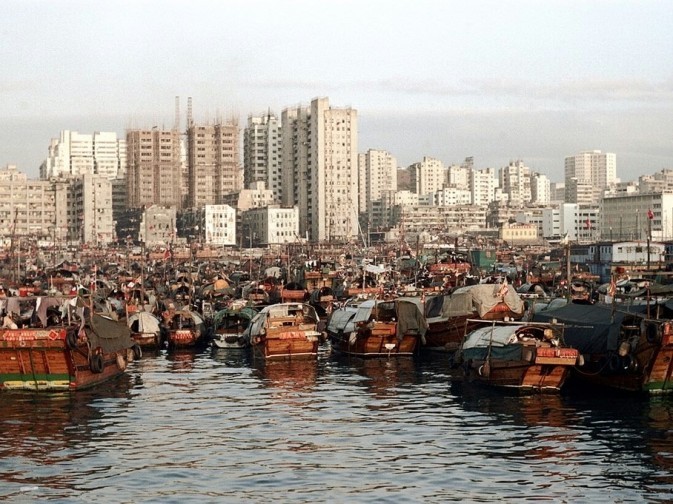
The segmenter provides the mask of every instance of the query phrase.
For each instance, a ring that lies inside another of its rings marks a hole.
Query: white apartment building
[[[581,205],[573,203],[564,203],[559,207],[560,227],[560,235],[565,237],[566,233],[569,240],[584,243],[595,241],[601,239],[600,226],[600,211],[598,207],[593,206]]]
[[[613,153],[603,153],[599,150],[585,151],[573,156],[569,156],[565,158],[565,182],[567,188],[571,179],[577,179],[579,184],[587,184],[594,189],[592,203],[597,204],[600,197],[601,192],[610,185],[617,182],[616,167],[616,155]],[[568,194],[568,190],[566,189],[566,198]],[[567,198],[566,202],[571,202]]]
[[[500,186],[503,192],[507,197],[508,205],[516,207],[523,206],[531,201],[531,173],[530,168],[526,166],[520,159],[509,163],[509,165],[500,169]]]
[[[463,205],[470,205],[472,197],[471,191],[467,188],[451,184],[437,191],[434,195],[433,204],[440,206]]]
[[[538,173],[533,173],[531,176],[531,203],[539,205],[549,205],[551,202],[551,184],[549,179],[546,175]]]
[[[373,202],[380,200],[383,191],[397,191],[397,159],[388,152],[383,150],[370,149],[365,153],[359,155],[359,204],[360,212],[367,212],[367,218],[370,223],[373,219]]]
[[[250,243],[256,246],[279,245],[296,242],[300,239],[299,234],[299,211],[297,207],[282,207],[279,205],[272,205],[267,207],[251,209],[247,211],[243,214],[243,221],[249,235]]]
[[[204,210],[205,216],[204,221],[205,243],[220,246],[232,245],[236,245],[236,228],[237,214],[236,209],[228,205],[205,205]]]
[[[358,235],[359,200],[358,195],[358,133],[357,110],[350,108],[332,108],[327,98],[315,98],[308,108],[301,107],[284,109],[281,116],[282,128],[282,176],[283,184],[282,197],[283,207],[298,206],[300,218],[300,234],[314,241],[327,240],[348,240]]]
[[[126,170],[126,142],[117,138],[117,134],[113,132],[96,132],[92,134],[82,134],[75,131],[61,130],[59,138],[52,138],[49,145],[47,158],[40,167],[40,178],[45,179],[63,176],[67,177],[88,174],[97,174],[112,179],[125,176]]]
[[[471,170],[470,177],[470,190],[472,195],[472,199],[471,203],[474,205],[487,205],[495,199],[495,190],[498,185],[498,181],[496,177],[495,170],[492,168],[488,168],[481,170]]]
[[[253,182],[264,182],[267,188],[274,192],[278,201],[282,200],[281,193],[282,189],[281,178],[281,124],[277,117],[270,113],[258,116],[248,116],[247,126],[244,130],[244,187],[249,188]]]
[[[411,180],[411,190],[420,196],[422,195],[433,194],[443,187],[446,183],[447,179],[447,173],[442,161],[428,157],[424,157],[421,162],[412,164],[409,168]]]
[[[561,213],[559,207],[555,207],[551,208],[546,208],[542,209],[542,221],[541,225],[542,229],[541,236],[547,239],[551,238],[560,237],[562,236],[561,229]]]
[[[450,165],[447,169],[447,181],[449,185],[454,185],[461,188],[469,188],[471,176],[472,168],[466,165]]]

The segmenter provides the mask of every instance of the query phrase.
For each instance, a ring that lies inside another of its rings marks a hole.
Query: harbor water
[[[124,377],[91,390],[68,394],[0,393],[0,499],[12,502],[270,502],[488,502],[501,499],[561,502],[661,502],[673,499],[673,399],[669,397],[636,397],[590,393],[517,397],[470,386],[461,387],[452,379],[446,355],[406,359],[337,359],[323,348],[317,361],[258,363],[250,355],[234,351],[157,353],[130,364]]]

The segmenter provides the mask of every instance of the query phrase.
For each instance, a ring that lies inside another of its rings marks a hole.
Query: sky
[[[397,158],[400,168],[432,156],[450,166],[473,155],[476,168],[499,168],[517,159],[556,182],[563,179],[564,158],[589,149],[617,153],[617,175],[624,181],[673,167],[673,2],[644,0],[436,1],[300,0],[70,1],[4,0],[0,5],[0,167],[11,164],[35,178],[50,141],[65,129],[91,133],[174,125],[176,95],[180,97],[182,126],[185,122],[187,97],[192,97],[194,121],[237,118],[242,128],[248,116],[271,112],[279,116],[285,107],[307,106],[314,97],[328,97],[332,107],[352,107],[358,110],[358,152],[382,148]]]

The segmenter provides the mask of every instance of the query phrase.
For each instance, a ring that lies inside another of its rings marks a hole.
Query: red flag
[[[587,217],[586,222],[585,220],[585,225],[586,229],[591,229],[592,225],[591,224],[590,218]]]
[[[164,253],[163,258],[164,260],[168,260],[171,256],[171,253],[169,249],[166,249]]]
[[[650,220],[654,219],[654,214],[652,210],[650,209],[648,209],[647,216]]]

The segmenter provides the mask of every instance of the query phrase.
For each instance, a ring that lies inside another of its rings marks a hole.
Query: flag
[[[648,209],[647,216],[650,220],[654,219],[654,214],[652,210],[650,209]]]
[[[607,292],[609,296],[614,297],[616,292],[616,285],[614,277],[612,277],[611,280],[610,285]]]
[[[507,294],[509,289],[508,286],[507,277],[505,277],[501,286],[497,293],[497,296],[502,297],[503,297]]]
[[[591,229],[592,227],[591,223],[590,218],[587,217],[586,221],[585,222],[585,228],[587,229]]]
[[[171,251],[168,249],[166,249],[164,253],[163,258],[164,260],[168,260],[171,256]]]

